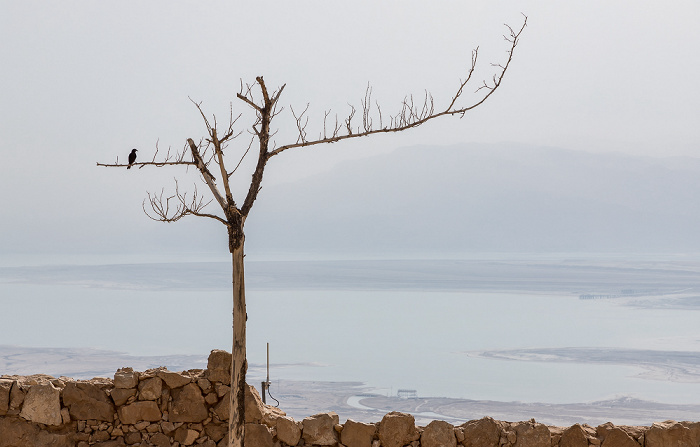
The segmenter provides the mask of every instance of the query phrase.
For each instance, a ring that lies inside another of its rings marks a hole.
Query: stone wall
[[[113,380],[98,378],[86,381],[40,375],[28,376],[1,376],[0,381],[0,447],[88,447],[148,446],[165,447],[193,446],[212,447],[228,446],[227,425],[229,409],[231,356],[223,350],[210,353],[207,370],[193,370],[176,373],[160,368],[137,372],[129,368],[118,369]],[[317,414],[296,422],[280,410],[263,404],[256,390],[250,386],[246,395],[246,447],[318,446],[357,447],[580,447],[700,447],[700,423],[666,421],[647,427],[615,426],[609,422],[595,428],[577,424],[571,427],[551,427],[532,421],[512,423],[485,418],[454,426],[444,421],[433,421],[425,427],[417,427],[412,415],[396,412],[385,415],[380,422],[372,424],[348,420],[342,425],[334,412]]]

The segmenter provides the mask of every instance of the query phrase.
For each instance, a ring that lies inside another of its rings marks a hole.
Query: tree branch
[[[466,106],[456,107],[456,103],[463,93],[465,87],[470,82],[477,63],[478,48],[472,52],[472,62],[465,80],[460,82],[458,89],[451,99],[446,108],[439,112],[434,112],[434,102],[432,96],[427,91],[423,104],[420,109],[415,105],[412,96],[406,97],[402,103],[400,112],[391,117],[388,127],[382,127],[381,118],[381,109],[377,106],[380,116],[380,129],[374,129],[370,114],[371,90],[369,86],[362,101],[363,111],[363,124],[355,131],[352,126],[352,119],[355,114],[355,109],[351,104],[351,110],[345,121],[345,128],[347,133],[341,135],[338,125],[331,136],[327,136],[325,132],[325,118],[328,114],[326,112],[324,119],[324,132],[323,137],[316,140],[299,139],[294,143],[281,146],[270,152],[268,158],[292,148],[332,143],[348,139],[368,136],[381,133],[399,132],[416,127],[441,116],[456,115],[463,117],[465,113],[484,103],[500,86],[504,76],[510,65],[521,34],[527,25],[527,17],[525,15],[523,25],[517,31],[505,24],[510,33],[503,38],[511,44],[507,52],[508,56],[506,63],[493,65],[501,70],[494,75],[490,83],[485,83],[475,91],[488,90],[478,101]],[[307,135],[304,128],[303,135]],[[296,122],[299,126],[299,118]]]
[[[140,169],[141,167],[152,165],[158,167],[170,165],[197,165],[193,162],[183,161],[177,161],[175,162],[136,162],[130,165],[133,167],[138,165]],[[96,165],[103,167],[128,167],[130,164],[121,164],[117,163],[111,164],[106,164],[97,162]]]
[[[256,198],[261,188],[261,184],[266,163],[270,156],[269,148],[270,134],[270,123],[272,119],[278,112],[276,108],[278,100],[286,84],[271,95],[268,92],[266,85],[262,76],[257,76],[256,81],[261,91],[263,98],[263,102],[261,106],[255,105],[257,113],[257,119],[253,127],[259,141],[258,161],[244,202],[240,209],[241,214],[244,220],[250,211]],[[252,94],[249,86],[246,102],[252,101]],[[255,127],[259,125],[259,129]]]
[[[226,221],[218,216],[211,214],[201,212],[211,201],[204,203],[204,199],[199,195],[195,184],[191,200],[188,200],[187,193],[184,194],[180,193],[177,179],[175,179],[176,188],[174,194],[165,198],[163,188],[159,194],[153,194],[147,192],[149,204],[154,215],[151,215],[147,210],[145,205],[146,199],[143,200],[142,207],[145,214],[152,220],[163,222],[175,222],[188,215],[211,218],[217,220],[226,225],[229,225]],[[171,201],[175,202],[174,206],[171,206]]]
[[[156,161],[160,150],[158,140],[156,143],[156,150],[151,161],[143,162],[136,162],[130,165],[133,166],[139,166],[139,169],[151,165],[158,167],[169,165],[197,165],[194,162],[185,160],[185,156],[187,152],[186,147],[172,155],[170,147],[169,147],[165,156],[162,160]],[[115,163],[109,164],[97,162],[97,166],[108,167],[128,167],[130,164],[120,164],[117,155]]]
[[[228,206],[226,201],[219,191],[215,183],[215,178],[211,174],[199,153],[197,146],[191,138],[188,138],[187,140],[197,167],[199,169],[203,176],[212,193],[226,214],[228,211]]]

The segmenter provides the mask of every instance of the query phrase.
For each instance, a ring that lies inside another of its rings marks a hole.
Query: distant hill
[[[465,144],[446,147],[417,146],[399,149],[390,154],[344,163],[323,174],[277,187],[264,188],[246,226],[248,248],[260,252],[290,252],[396,255],[486,252],[700,252],[700,158],[652,158],[618,154],[603,154],[510,144],[491,145]]]

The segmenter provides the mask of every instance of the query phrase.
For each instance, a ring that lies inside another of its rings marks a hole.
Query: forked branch
[[[218,216],[211,214],[201,212],[211,201],[205,202],[203,197],[199,194],[196,185],[190,199],[186,193],[181,193],[177,179],[175,179],[175,194],[165,197],[163,188],[159,194],[153,194],[147,192],[151,212],[147,211],[145,198],[142,204],[143,211],[150,219],[162,222],[175,222],[188,215],[212,218],[226,224],[226,221]]]
[[[462,97],[465,89],[472,79],[478,60],[478,47],[472,52],[471,65],[467,71],[466,79],[460,81],[456,91],[445,108],[436,112],[434,100],[431,94],[426,91],[421,105],[416,104],[412,95],[405,97],[398,112],[390,116],[388,125],[384,126],[381,108],[377,105],[379,128],[374,127],[371,99],[372,89],[368,86],[362,101],[362,122],[361,126],[353,127],[352,121],[357,111],[353,105],[344,121],[344,132],[341,134],[342,127],[336,123],[331,133],[327,132],[326,123],[329,112],[324,113],[322,137],[316,140],[307,140],[306,122],[300,119],[306,111],[298,117],[294,115],[297,120],[298,137],[296,142],[278,147],[269,153],[269,158],[288,149],[336,142],[347,139],[368,136],[373,134],[399,132],[419,126],[438,117],[450,115],[459,115],[463,117],[466,113],[482,104],[499,88],[512,60],[514,51],[527,24],[527,15],[524,19],[522,26],[517,31],[507,25],[508,33],[503,37],[509,44],[506,63],[491,64],[499,70],[488,82],[484,81],[481,86],[477,88],[476,92],[485,91],[485,93],[475,101],[466,105],[457,105]]]

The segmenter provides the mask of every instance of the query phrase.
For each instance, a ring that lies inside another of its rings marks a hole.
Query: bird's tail
[[[129,165],[128,164],[127,169],[130,169],[131,167],[131,165]]]

